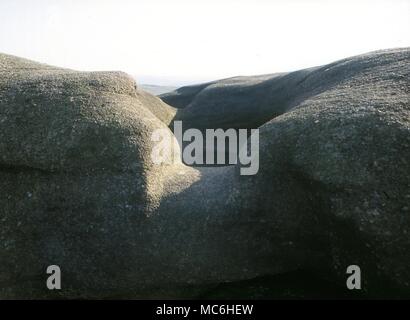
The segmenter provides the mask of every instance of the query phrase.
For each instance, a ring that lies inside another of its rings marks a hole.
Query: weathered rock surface
[[[410,211],[410,118],[409,93],[410,49],[398,49],[354,57],[319,68],[255,80],[255,88],[269,81],[275,83],[272,90],[259,90],[262,111],[255,117],[228,119],[223,125],[250,127],[266,122],[260,129],[260,171],[254,176],[240,176],[238,166],[194,169],[176,161],[171,164],[155,165],[151,159],[151,134],[156,129],[167,129],[173,109],[146,93],[140,91],[126,74],[114,72],[86,73],[60,69],[5,55],[0,55],[0,270],[0,298],[118,298],[189,297],[201,295],[216,284],[232,282],[297,270],[309,270],[344,287],[346,267],[352,264],[361,265],[364,292],[371,296],[410,297]],[[57,263],[62,269],[63,289],[57,292],[46,290],[46,266]],[[262,102],[270,100],[281,109],[276,113],[267,112]],[[232,84],[227,98],[242,101],[234,92],[241,86]],[[256,94],[245,85],[244,99]],[[202,129],[211,124],[207,118],[200,117]],[[187,110],[195,105],[191,102],[182,110]],[[278,88],[287,88],[285,94]]]
[[[134,263],[146,250],[150,251],[148,238],[137,239],[157,201],[162,174],[160,169],[150,167],[151,139],[152,131],[166,126],[146,108],[155,99],[136,92],[134,80],[122,73],[83,73],[49,67],[2,54],[0,73],[0,183],[1,221],[0,280],[2,297],[29,297],[47,294],[41,278],[45,266],[53,261],[64,269],[66,289],[62,296],[90,296],[118,294],[118,288],[125,290],[136,287],[136,282],[129,279],[139,273],[143,278],[144,272]],[[147,265],[146,270],[153,273],[154,267]]]
[[[137,96],[146,108],[150,110],[155,116],[167,125],[169,125],[174,118],[176,113],[176,109],[166,104],[160,99],[137,87],[136,94]]]
[[[270,262],[264,259],[254,265],[254,259],[260,257],[256,251],[242,249],[245,242],[253,247],[258,243],[237,218],[233,203],[228,209],[224,195],[228,195],[234,168],[220,168],[223,179],[216,176],[217,171],[201,172],[183,165],[177,161],[173,164],[160,166],[152,163],[151,156],[152,147],[151,134],[156,129],[170,130],[145,105],[159,102],[147,94],[136,91],[134,82],[123,73],[86,73],[49,67],[6,55],[1,55],[0,112],[0,220],[2,224],[0,231],[0,298],[44,298],[167,297],[190,296],[205,286],[225,281],[244,279],[255,276],[270,269]],[[64,291],[49,291],[45,285],[47,265],[56,264],[62,268]],[[269,238],[261,238],[260,246],[269,248]],[[211,191],[209,198],[204,198],[204,192]],[[223,194],[216,194],[216,190],[224,190]],[[218,196],[212,200],[211,192]]]
[[[296,239],[301,234],[315,230],[310,236],[308,250],[320,253],[317,260],[311,252],[309,268],[339,274],[341,283],[346,277],[346,266],[356,264],[361,267],[364,281],[363,289],[371,295],[376,296],[393,292],[410,296],[410,238],[409,234],[410,222],[410,108],[409,102],[410,74],[410,51],[406,49],[368,55],[347,60],[344,74],[349,72],[349,64],[370,66],[358,73],[352,74],[341,83],[305,100],[291,111],[274,119],[261,127],[260,170],[251,180],[250,185],[241,184],[242,190],[259,190],[253,206],[258,212],[274,212],[286,222],[287,216],[282,215],[287,211],[279,207],[277,202],[288,203],[288,194],[294,193],[292,188],[283,194],[282,201],[275,197],[263,202],[267,194],[278,194],[277,189],[287,187],[293,179],[301,189],[309,205],[298,206],[299,217],[306,216],[318,223],[316,228],[306,228],[306,224],[300,224]]]
[[[179,109],[174,120],[182,120],[185,128],[256,128],[275,117],[295,108],[305,100],[344,83],[349,83],[350,78],[358,74],[371,73],[373,68],[377,68],[380,62],[377,56],[383,56],[382,63],[387,64],[398,58],[399,49],[348,58],[327,65],[286,73],[271,74],[259,76],[237,77],[191,86],[182,87],[172,92],[159,95],[163,101]]]

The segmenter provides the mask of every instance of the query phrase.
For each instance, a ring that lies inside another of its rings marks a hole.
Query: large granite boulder
[[[239,220],[237,203],[226,201],[234,176],[234,167],[201,172],[183,165],[177,154],[174,161],[160,165],[153,163],[151,156],[153,148],[152,133],[157,129],[173,134],[159,118],[168,116],[161,107],[167,106],[149,94],[136,90],[134,82],[126,74],[114,72],[87,73],[50,67],[7,55],[0,55],[0,220],[2,224],[0,231],[0,298],[114,298],[189,297],[216,283],[252,278],[269,271],[272,263],[259,251],[269,252],[270,238],[260,237],[256,239],[248,227],[243,227],[251,217],[244,216],[244,221]],[[46,270],[48,265],[59,265],[62,272],[62,290],[49,291],[46,286]],[[150,111],[154,101],[160,107]]]
[[[156,253],[152,254],[152,262],[140,267],[155,248],[151,247],[148,228],[150,214],[158,204],[163,168],[152,164],[151,157],[152,146],[151,135],[154,129],[169,129],[149,111],[150,103],[156,99],[136,91],[134,81],[125,74],[117,72],[84,73],[50,67],[7,55],[0,55],[0,220],[2,224],[0,231],[0,288],[0,297],[38,297],[59,295],[46,289],[44,279],[46,265],[57,264],[62,268],[65,289],[60,294],[65,297],[98,297],[121,294],[141,287],[155,277]]]
[[[251,116],[243,127],[252,127],[260,121],[266,122],[260,129],[259,173],[252,176],[240,176],[240,166],[194,168],[183,165],[176,154],[173,161],[159,165],[152,162],[152,133],[159,129],[171,134],[167,126],[171,120],[173,109],[136,88],[133,80],[123,73],[111,72],[86,73],[52,67],[5,55],[0,55],[0,252],[0,298],[110,298],[191,297],[202,295],[215,285],[305,269],[344,287],[347,266],[354,264],[361,266],[364,292],[370,296],[410,297],[408,266],[410,262],[409,210],[410,196],[409,156],[410,152],[409,75],[410,49],[398,49],[350,58],[327,66],[300,72],[306,76],[303,82],[290,84],[288,95],[295,91],[296,96],[277,100],[286,102],[283,112],[256,121]],[[62,268],[62,291],[46,289],[46,267],[54,263]]]
[[[270,252],[259,252],[260,256],[273,262],[270,272],[275,273],[274,267],[290,270],[299,269],[315,271],[322,277],[331,279],[344,287],[347,276],[345,271],[349,265],[360,265],[363,276],[363,291],[366,295],[376,297],[410,297],[410,276],[408,269],[410,262],[410,165],[410,108],[409,104],[410,70],[410,49],[394,49],[350,58],[322,67],[310,70],[309,75],[295,90],[296,97],[288,97],[289,110],[260,127],[260,171],[254,176],[240,176],[238,165],[228,195],[224,196],[242,218],[248,217],[247,226],[254,225],[254,240],[268,237],[274,245],[263,247]],[[209,122],[207,115],[194,120],[205,124],[195,126],[200,128],[224,126],[227,122]],[[226,109],[217,109],[211,104],[201,106],[221,115],[227,113]],[[233,90],[226,95],[214,96],[223,100],[238,97]],[[249,113],[249,121],[242,126],[251,128],[256,123]],[[268,227],[267,232],[255,230],[263,224]],[[185,107],[183,111],[198,105],[194,102]],[[217,189],[217,194],[224,194],[224,190]],[[187,128],[193,124],[190,117]],[[237,122],[229,122],[234,128]],[[198,95],[193,101],[199,101]],[[219,180],[224,175],[218,174]]]
[[[321,275],[337,275],[341,284],[347,279],[346,268],[350,265],[360,265],[362,272],[363,290],[372,297],[410,295],[410,234],[410,110],[409,99],[410,77],[410,50],[404,49],[366,55],[345,60],[345,72],[339,63],[334,65],[341,75],[350,74],[343,81],[305,100],[289,112],[272,120],[260,128],[260,170],[257,175],[248,178],[248,182],[240,184],[242,196],[251,189],[253,201],[249,207],[259,213],[269,212],[272,219],[278,222],[277,233],[284,226],[289,229],[289,218],[295,222],[294,231],[290,253],[301,248],[307,252],[306,259],[298,262],[306,269],[319,271]],[[295,209],[288,210],[293,198],[300,202]],[[358,65],[367,66],[354,74],[350,71]],[[325,68],[322,72],[332,72]]]

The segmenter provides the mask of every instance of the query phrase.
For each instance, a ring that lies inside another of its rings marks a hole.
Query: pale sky
[[[132,0],[0,0],[0,52],[12,54],[58,66],[88,71],[99,70],[122,70],[136,77],[140,83],[166,84],[178,85],[239,75],[250,75],[289,71],[327,63],[350,56],[380,49],[410,46],[410,0],[343,0],[339,1],[315,0]]]

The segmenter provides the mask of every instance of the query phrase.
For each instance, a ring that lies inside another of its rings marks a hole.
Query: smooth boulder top
[[[173,92],[161,95],[160,96],[163,101],[179,109],[174,120],[182,120],[185,128],[256,128],[275,117],[284,113],[296,107],[305,100],[338,85],[348,84],[351,78],[365,78],[368,73],[374,73],[385,65],[395,64],[398,68],[405,67],[405,63],[408,58],[408,48],[378,51],[345,59],[327,65],[286,73],[249,77],[240,77],[180,88]]]
[[[95,170],[99,168],[125,170],[135,169],[150,153],[151,146],[150,135],[153,130],[163,126],[157,119],[163,120],[168,124],[173,113],[172,109],[155,97],[137,90],[134,80],[123,72],[80,72],[52,67],[7,55],[0,55],[0,96],[2,123],[0,130],[0,158],[3,165],[24,166],[47,170],[75,170],[87,168]]]

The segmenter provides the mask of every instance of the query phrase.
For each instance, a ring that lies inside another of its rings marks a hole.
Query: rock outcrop
[[[362,286],[366,295],[377,297],[410,297],[410,275],[407,271],[410,263],[410,128],[409,81],[410,49],[397,49],[354,57],[325,66],[282,75],[262,76],[250,82],[238,79],[190,88],[174,106],[184,108],[177,111],[149,94],[139,90],[130,76],[117,72],[80,72],[57,68],[6,55],[0,55],[0,277],[0,298],[109,298],[192,297],[201,295],[216,284],[245,280],[297,270],[306,270],[343,286],[346,280],[346,266],[354,264],[361,266],[364,282]],[[180,119],[199,129],[220,127],[249,128],[260,125],[260,170],[255,176],[241,176],[237,166],[194,168],[182,164],[178,157],[172,162],[160,165],[152,163],[152,132],[158,128],[167,131],[172,119]],[[63,290],[50,291],[45,287],[47,265],[57,264],[62,268]]]
[[[405,59],[399,49],[348,58],[327,65],[286,73],[282,73],[258,76],[237,77],[191,86],[182,87],[172,92],[160,95],[161,100],[179,109],[174,120],[182,120],[185,128],[256,128],[275,117],[291,110],[299,105],[305,100],[317,95],[339,85],[349,84],[351,78],[361,74],[372,73],[377,73],[374,69],[381,68],[380,64],[388,64],[401,57]]]
[[[408,267],[410,263],[410,162],[410,110],[409,99],[410,77],[410,50],[398,50],[361,56],[346,60],[346,71],[338,70],[341,75],[349,74],[349,78],[305,100],[288,113],[274,119],[261,127],[260,171],[250,179],[250,184],[241,184],[242,190],[259,190],[253,207],[258,212],[277,212],[277,221],[286,221],[290,218],[283,206],[288,206],[290,194],[294,194],[295,187],[288,189],[289,181],[294,181],[301,190],[300,198],[309,199],[303,206],[298,205],[294,220],[304,217],[318,223],[314,228],[301,223],[293,238],[301,240],[310,254],[308,268],[318,270],[322,274],[329,272],[339,275],[341,283],[346,277],[346,266],[354,264],[361,266],[364,282],[363,289],[374,297],[393,292],[409,296],[410,292]],[[349,65],[368,66],[353,74]],[[278,195],[285,188],[281,196],[266,201],[266,195]],[[299,236],[309,233],[309,240]],[[293,246],[299,242],[293,239]],[[334,64],[341,70],[340,64]]]
[[[256,251],[242,249],[245,240],[252,246],[256,245],[253,235],[241,227],[246,221],[237,220],[236,203],[225,204],[234,173],[233,168],[221,168],[220,173],[225,179],[216,176],[216,171],[203,172],[184,166],[179,159],[167,165],[155,165],[151,158],[152,147],[151,134],[157,129],[169,130],[159,118],[166,119],[166,108],[150,110],[154,104],[167,106],[149,94],[137,91],[134,83],[126,74],[113,72],[86,73],[49,67],[6,55],[1,55],[0,112],[0,203],[1,239],[0,258],[0,298],[63,298],[168,297],[188,296],[216,283],[253,277],[267,271],[270,264],[266,259],[254,265],[252,261],[259,256]],[[50,291],[45,287],[46,267],[52,264],[60,266],[64,277],[64,291]],[[261,247],[268,246],[269,240],[261,237]],[[208,198],[202,197],[211,190]]]
[[[136,91],[134,81],[126,74],[114,72],[83,73],[46,66],[10,56],[0,55],[0,168],[1,238],[0,267],[1,297],[41,297],[47,293],[40,275],[44,273],[44,267],[52,261],[63,268],[66,289],[62,296],[69,297],[117,295],[138,286],[135,280],[130,280],[138,274],[142,277],[147,274],[134,262],[145,260],[140,258],[149,247],[149,240],[141,234],[150,214],[158,204],[163,169],[150,165],[152,147],[151,134],[153,130],[167,127],[148,110],[153,106],[163,104],[154,97]],[[145,269],[152,273],[152,266],[147,265]]]

